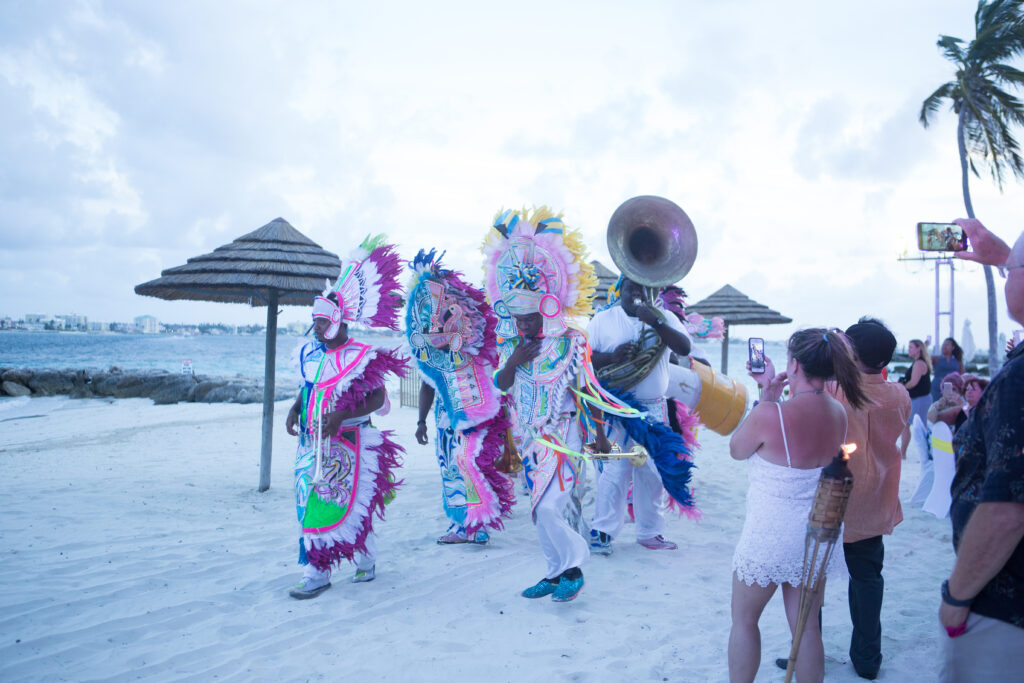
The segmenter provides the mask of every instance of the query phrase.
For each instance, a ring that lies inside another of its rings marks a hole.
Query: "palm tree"
[[[1001,191],[1007,170],[1018,178],[1024,178],[1024,166],[1018,144],[1011,131],[1013,125],[1024,125],[1024,104],[1003,88],[1024,86],[1024,73],[1006,63],[1024,52],[1024,0],[979,0],[975,16],[976,37],[968,44],[956,37],[941,35],[937,43],[944,56],[958,67],[955,79],[944,84],[924,100],[919,118],[923,126],[929,126],[930,118],[945,100],[949,100],[951,110],[958,116],[957,137],[962,176],[962,191],[968,217],[975,218],[970,197],[968,169],[980,178],[976,161],[986,165]],[[989,370],[993,375],[998,367],[997,346],[997,313],[995,287],[991,267],[984,266],[988,300]]]

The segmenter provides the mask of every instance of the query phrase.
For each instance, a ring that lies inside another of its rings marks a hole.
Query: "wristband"
[[[426,421],[424,420],[418,420],[416,424],[419,425],[426,425]]]
[[[949,605],[957,607],[970,607],[974,601],[974,598],[966,600],[960,600],[953,597],[949,591],[948,580],[944,580],[941,586],[941,596],[943,602]]]

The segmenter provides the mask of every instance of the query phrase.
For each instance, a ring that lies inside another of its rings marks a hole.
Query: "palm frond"
[[[940,35],[937,46],[941,48],[946,59],[958,63],[963,63],[966,58],[965,52],[961,46],[966,42],[954,36]]]
[[[926,129],[930,123],[929,116],[937,111],[941,105],[943,101],[947,99],[951,100],[951,107],[955,105],[956,98],[955,95],[958,85],[956,81],[951,81],[944,84],[937,89],[923,101],[919,120]]]
[[[1024,72],[1007,64],[998,63],[986,65],[985,72],[989,79],[1004,84],[1020,87],[1024,86]]]
[[[988,64],[1012,59],[1024,50],[1024,16],[1021,11],[1021,0],[994,0],[990,2],[981,1],[975,15],[976,36],[969,46],[967,54],[968,61]]]
[[[990,91],[989,96],[993,102],[992,113],[995,118],[1001,119],[1014,124],[1024,126],[1024,104],[1016,97],[994,86]]]

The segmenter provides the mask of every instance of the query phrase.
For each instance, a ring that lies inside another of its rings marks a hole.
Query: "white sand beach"
[[[333,587],[315,600],[297,602],[286,594],[300,576],[291,475],[294,441],[282,427],[288,403],[278,403],[271,490],[257,493],[261,406],[186,404],[153,407],[148,399],[106,400],[25,399],[0,411],[0,539],[0,680],[275,680],[439,681],[444,680],[727,681],[731,555],[745,515],[746,465],[729,459],[726,438],[702,429],[694,485],[705,518],[698,523],[670,516],[667,537],[680,543],[680,550],[653,552],[638,546],[628,525],[609,557],[593,556],[584,567],[586,584],[577,601],[565,604],[523,599],[518,592],[542,577],[543,561],[522,495],[508,526],[485,547],[438,546],[434,539],[445,530],[433,446],[415,445],[415,412],[398,408],[377,421],[405,446],[404,484],[379,529],[378,577],[371,584],[351,584],[349,567],[336,572]],[[937,671],[939,585],[953,564],[949,522],[905,505],[905,520],[887,540],[881,681],[931,680]],[[845,580],[828,585],[824,621],[827,681],[858,681],[846,654],[850,633]],[[778,594],[762,617],[762,662],[758,681],[782,681],[773,659],[787,655],[790,639]],[[900,495],[908,500],[918,480],[918,464],[906,464]]]

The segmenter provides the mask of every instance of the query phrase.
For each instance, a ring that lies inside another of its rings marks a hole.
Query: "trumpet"
[[[640,467],[644,465],[648,456],[648,451],[641,445],[635,443],[630,451],[622,451],[617,443],[612,444],[610,453],[597,453],[595,442],[591,442],[584,445],[584,452],[590,460],[600,460],[629,459],[631,464],[636,467]]]

